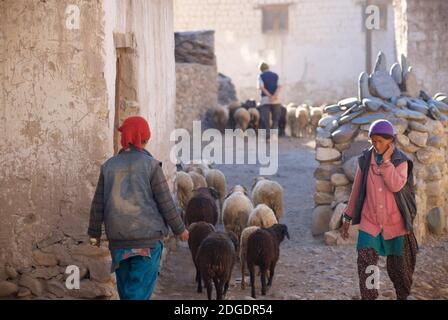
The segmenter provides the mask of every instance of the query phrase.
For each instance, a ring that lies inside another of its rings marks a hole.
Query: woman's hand
[[[347,240],[349,236],[348,232],[351,222],[349,221],[345,221],[342,226],[341,231],[341,233],[342,239]]]
[[[182,234],[180,234],[179,238],[180,236],[181,241],[188,241],[189,237],[189,233],[187,229],[186,228]]]
[[[394,143],[392,142],[388,145],[388,149],[384,152],[383,156],[383,160],[385,161],[389,161],[393,152],[395,148]]]

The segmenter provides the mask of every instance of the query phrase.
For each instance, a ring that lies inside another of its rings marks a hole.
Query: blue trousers
[[[160,264],[160,260],[163,248],[163,243],[159,241],[156,248],[151,250],[151,257],[134,256],[120,262],[119,268],[115,270],[116,276],[118,293],[121,300],[149,300],[153,292],[158,275]]]

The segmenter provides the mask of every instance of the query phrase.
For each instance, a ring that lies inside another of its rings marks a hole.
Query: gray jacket
[[[155,247],[157,242],[168,234],[168,225],[177,236],[184,231],[185,227],[180,216],[177,211],[159,161],[155,160],[147,151],[131,147],[129,151],[122,150],[119,154],[109,159],[101,166],[100,175],[91,208],[88,234],[93,237],[100,237],[102,223],[104,223],[110,249]]]

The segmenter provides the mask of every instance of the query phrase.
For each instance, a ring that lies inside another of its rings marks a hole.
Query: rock
[[[29,289],[34,295],[40,297],[43,293],[44,289],[41,282],[39,280],[35,279],[28,275],[23,274],[25,275],[22,275],[19,282],[19,286],[21,286]]]
[[[442,184],[440,180],[436,180],[438,181],[431,181],[426,184],[426,195],[429,197],[439,197],[442,191],[442,187],[441,186]]]
[[[330,137],[331,135],[331,133],[336,130],[339,126],[339,120],[334,120],[330,122],[325,128],[326,131],[330,133]]]
[[[332,138],[335,143],[339,144],[347,142],[351,140],[357,132],[359,127],[356,125],[348,124],[344,124],[332,133]]]
[[[316,192],[314,196],[314,200],[315,204],[320,205],[327,205],[331,204],[334,199],[334,195],[329,193],[320,192]]]
[[[349,108],[353,106],[361,103],[358,99],[357,97],[350,97],[352,98],[347,98],[339,101],[338,104],[340,106],[344,106],[348,108]]]
[[[312,217],[312,232],[313,236],[315,236],[323,234],[327,231],[329,231],[329,223],[333,213],[331,206],[318,206],[314,209]]]
[[[338,150],[331,148],[323,148],[319,147],[317,148],[316,149],[316,160],[323,162],[333,161],[338,160],[341,158],[341,154]]]
[[[333,230],[325,232],[324,237],[324,241],[327,246],[334,246],[337,244],[337,240],[340,235],[340,232],[336,230]]]
[[[9,265],[5,265],[5,272],[8,279],[16,279],[18,276],[18,274],[14,267],[13,267]]]
[[[336,173],[331,176],[331,183],[335,186],[344,186],[349,184],[350,182],[345,174],[340,173]]]
[[[111,277],[110,266],[111,265],[111,261],[107,261],[92,259],[87,262],[87,267],[89,271],[91,281],[92,280],[93,280],[104,283],[110,281]]]
[[[435,120],[431,119],[427,119],[425,126],[428,128],[429,132],[435,135],[444,136],[445,132],[445,131],[444,127],[440,121]]]
[[[402,79],[404,79],[406,74],[408,71],[409,66],[406,58],[402,53],[401,55],[401,63],[402,75]]]
[[[431,181],[441,180],[443,176],[441,171],[437,165],[430,165],[432,166],[427,166],[427,178],[430,182]]]
[[[438,235],[442,234],[445,228],[446,220],[445,214],[441,208],[434,208],[429,211],[429,212],[427,216],[427,221],[429,230],[434,234]]]
[[[433,147],[427,147],[425,148],[417,151],[417,159],[422,163],[427,165],[430,164],[437,162],[443,162],[445,161],[445,157],[442,151]]]
[[[62,273],[59,267],[58,266],[55,266],[47,268],[38,267],[30,273],[29,274],[31,277],[36,278],[44,279],[48,280]]]
[[[221,73],[218,73],[218,100],[219,104],[223,105],[227,105],[235,101],[237,101],[237,97],[235,87],[232,82],[231,78]]]
[[[412,67],[409,67],[408,71],[405,75],[404,74],[402,87],[407,94],[412,97],[415,97],[419,96],[420,90],[419,85],[418,87],[417,79],[412,69]]]
[[[421,123],[414,121],[410,121],[409,123],[409,127],[412,131],[413,130],[421,132],[425,132],[425,133],[429,132],[429,130],[426,126]]]
[[[399,63],[395,63],[391,66],[390,73],[391,76],[397,84],[398,85],[400,86],[402,82],[402,71],[401,67]]]
[[[23,298],[28,297],[32,294],[30,290],[28,288],[20,287],[18,292],[17,295],[18,298]]]
[[[378,53],[374,68],[374,71],[386,71],[387,69],[387,65],[386,58],[385,54],[382,51],[378,51],[380,52]]]
[[[325,163],[321,163],[316,169],[314,173],[314,177],[318,180],[323,180],[330,181],[331,175],[335,172],[337,172],[337,166],[333,165],[335,164]]]
[[[67,294],[65,284],[64,286],[61,282],[54,280],[50,280],[52,281],[47,282],[46,287],[47,291],[55,295],[56,297],[61,298],[65,297]]]
[[[435,105],[430,105],[429,109],[428,110],[429,115],[432,119],[441,121],[442,122],[446,120],[446,116],[445,116],[442,114],[440,112],[437,107],[433,106]]]
[[[188,32],[175,32],[175,59],[176,63],[196,63],[204,65],[210,65],[212,66],[216,64],[216,58],[214,52],[214,31],[208,31]]]
[[[405,147],[409,146],[410,142],[409,138],[406,136],[402,134],[397,134],[396,137],[397,142],[402,146]]]
[[[349,186],[340,186],[335,188],[334,198],[337,203],[348,202],[350,197],[351,189],[351,187]]]
[[[448,106],[447,102],[443,102],[447,100],[446,96],[444,100],[444,101],[435,100],[431,100],[434,105],[442,112],[444,113],[448,113]]]
[[[316,180],[316,190],[317,192],[332,193],[334,192],[334,188],[331,182],[330,181],[322,180]]]
[[[409,140],[419,147],[425,147],[429,136],[428,133],[416,131],[410,131],[408,135]]]
[[[408,101],[406,98],[399,98],[396,103],[396,106],[399,108],[403,108],[407,107]]]
[[[339,118],[335,115],[329,115],[320,119],[318,123],[318,127],[324,128],[328,126],[333,120],[337,120]]]
[[[352,122],[352,124],[362,125],[363,124],[370,124],[375,121],[381,119],[385,119],[386,117],[387,116],[383,113],[375,113],[371,114],[368,114],[358,117],[350,122]]]
[[[14,295],[18,292],[18,286],[15,284],[11,282],[7,281],[0,281],[0,298],[13,296]]]
[[[346,107],[341,107],[341,106],[337,104],[335,105],[326,106],[324,109],[324,113],[333,114],[340,113],[338,112],[344,111],[348,108]]]
[[[389,99],[393,97],[397,97],[400,96],[400,90],[397,84],[387,71],[381,71],[376,71],[370,76],[369,80],[369,84],[370,92],[374,95],[383,99]]]
[[[32,252],[33,258],[36,264],[42,266],[56,266],[58,263],[58,261],[55,255],[49,253],[45,253],[39,250],[36,250]]]
[[[383,100],[380,99],[375,97],[367,97],[369,98],[365,98],[362,100],[362,104],[369,110],[367,111],[371,111],[375,112],[379,110],[383,104],[384,103]]]
[[[105,297],[110,297],[112,294],[105,286],[93,281],[87,280],[82,280],[80,283],[80,289],[78,290],[69,290],[69,294],[73,297],[76,298],[93,299]]]
[[[347,160],[343,165],[343,170],[348,179],[352,182],[354,181],[355,174],[358,167],[358,157],[360,156],[355,156]]]
[[[342,224],[342,217],[347,207],[347,204],[343,203],[339,203],[336,207],[334,211],[330,220],[329,226],[330,230],[336,230],[340,228]]]
[[[366,98],[371,97],[371,95],[369,91],[369,77],[367,73],[366,72],[362,72],[359,77],[358,84],[358,100],[361,101]]]
[[[108,249],[104,247],[101,247],[93,246],[89,244],[83,244],[76,246],[72,247],[70,251],[71,255],[75,256],[96,257],[109,257],[110,254]]]
[[[334,146],[338,151],[342,152],[350,147],[350,142],[346,142],[346,143],[339,144],[335,144]]]
[[[329,130],[318,127],[316,130],[316,137],[321,138],[331,138],[331,132]]]
[[[56,230],[52,232],[51,231],[50,235],[46,238],[42,240],[37,243],[37,248],[41,249],[62,241],[65,237],[62,231],[58,230]]]
[[[393,125],[397,134],[402,134],[407,130],[408,126],[408,122],[406,119],[400,118],[396,118],[394,117],[390,119],[389,120]]]
[[[317,136],[316,139],[316,146],[321,147],[328,148],[332,148],[334,145],[333,140],[330,138],[324,138]]]
[[[337,121],[339,126],[341,126],[345,124],[347,124],[354,119],[359,116],[363,114],[364,112],[364,110],[361,110],[341,116],[339,120]]]
[[[425,115],[428,115],[429,113],[429,109],[428,107],[421,104],[417,103],[413,101],[409,101],[407,105],[410,110],[416,111],[421,113]]]
[[[397,109],[394,113],[394,115],[398,118],[403,118],[407,119],[420,121],[422,120],[426,120],[426,116],[423,113],[415,111],[404,109]]]
[[[428,138],[427,145],[430,146],[434,147],[438,149],[442,148],[447,146],[447,139],[444,137],[433,135]]]

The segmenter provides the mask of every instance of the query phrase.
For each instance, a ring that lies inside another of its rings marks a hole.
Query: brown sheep
[[[234,117],[234,115],[237,109],[238,109],[241,107],[241,103],[240,103],[236,101],[228,105],[228,115],[229,113],[228,127],[232,129],[235,129],[236,125]]]
[[[212,297],[212,281],[213,281],[216,291],[217,300],[222,300],[223,296],[227,293],[231,276],[235,262],[236,253],[238,249],[236,236],[232,233],[218,232],[212,232],[202,241],[197,254],[196,259],[202,279],[207,290],[207,296],[210,301]]]
[[[219,106],[217,106],[212,109],[212,119],[214,128],[218,130],[223,133],[224,132],[229,119],[229,111],[225,107]]]
[[[257,131],[259,129],[260,121],[260,115],[259,111],[255,108],[249,108],[248,111],[250,115],[250,121],[248,127],[249,128],[251,128]]]
[[[197,253],[202,242],[210,233],[215,231],[214,226],[208,223],[203,221],[192,223],[189,227],[189,235],[188,244],[192,257],[192,259],[196,269],[196,281],[198,286],[197,288],[197,292],[200,293],[202,292],[202,281],[198,266],[196,259]]]
[[[188,173],[190,176],[192,180],[193,184],[193,189],[197,189],[207,187],[207,183],[205,177],[201,174],[195,171],[189,171]]]
[[[234,114],[234,118],[237,130],[238,129],[240,129],[245,132],[250,122],[250,113],[244,108],[240,108],[236,110]]]
[[[262,286],[261,291],[262,295],[266,295],[266,276],[269,271],[269,277],[267,286],[271,288],[276,264],[279,258],[280,250],[280,244],[284,239],[285,235],[289,240],[289,235],[287,226],[283,224],[276,224],[268,228],[261,228],[252,233],[249,237],[247,243],[247,266],[250,274],[251,292],[252,297],[256,299],[255,286],[255,266],[258,266],[260,270],[261,286]]]
[[[185,214],[185,224],[188,226],[195,222],[204,221],[210,223],[215,226],[218,220],[218,208],[216,202],[218,198],[218,194],[215,189],[211,188],[200,188],[195,190],[192,197],[188,203]]]
[[[284,213],[283,194],[283,188],[278,182],[270,180],[266,178],[262,177],[256,177],[252,186],[252,193],[253,205],[256,206],[259,204],[264,203],[273,210],[276,217],[279,222],[282,217]]]

